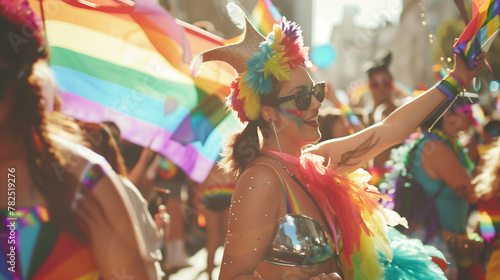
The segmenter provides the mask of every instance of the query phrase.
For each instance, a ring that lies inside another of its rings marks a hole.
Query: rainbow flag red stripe
[[[205,115],[200,103],[208,97],[214,95],[221,99],[229,93],[228,85],[232,77],[227,70],[212,66],[212,71],[204,71],[204,75],[196,82],[189,75],[188,64],[194,55],[190,48],[190,41],[197,40],[197,52],[222,44],[223,40],[210,40],[194,32],[186,32],[186,27],[182,26],[161,7],[147,0],[137,0],[129,5],[109,0],[99,0],[100,5],[91,5],[92,1],[56,0],[42,0],[48,42],[50,49],[50,63],[63,94],[62,99],[62,112],[78,119],[91,122],[114,121],[121,129],[123,138],[138,145],[150,147],[168,158],[182,169],[194,180],[200,182],[204,180],[218,156],[223,139],[240,127],[234,116],[230,114],[215,119]],[[176,131],[179,135],[188,126],[194,136],[183,142],[171,137]],[[193,125],[190,121],[190,116],[195,109],[200,120]],[[39,1],[30,0],[33,8],[41,14]],[[175,102],[171,112],[164,109]],[[221,100],[217,109],[222,110],[224,104]]]

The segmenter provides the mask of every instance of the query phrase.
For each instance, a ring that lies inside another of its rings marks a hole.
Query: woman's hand
[[[338,273],[333,272],[328,274],[323,273],[315,277],[312,277],[308,279],[310,280],[342,280]]]
[[[465,83],[470,83],[473,78],[478,76],[480,74],[484,67],[486,62],[485,60],[486,52],[482,50],[482,53],[477,56],[474,65],[474,69],[471,70],[467,65],[463,58],[459,56],[455,55],[454,59],[455,61],[455,66],[453,72],[459,76],[459,77],[463,78]]]

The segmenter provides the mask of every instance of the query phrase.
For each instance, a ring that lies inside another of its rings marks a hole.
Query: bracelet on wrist
[[[450,100],[453,99],[465,89],[463,82],[463,80],[453,73],[451,73],[447,76],[442,80],[441,80],[437,86],[437,88],[443,92]]]
[[[466,85],[465,81],[457,74],[453,72],[450,72],[449,75],[453,77],[458,81],[460,82],[462,88],[465,89]]]

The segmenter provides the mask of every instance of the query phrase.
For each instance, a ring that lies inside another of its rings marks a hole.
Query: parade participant
[[[489,248],[492,252],[487,265],[486,274],[486,280],[500,279],[500,216],[497,214],[500,213],[500,137],[493,144],[492,148],[487,151],[484,156],[484,162],[480,169],[480,173],[474,178],[473,183],[476,186],[475,190],[476,194],[479,198],[478,209],[480,213],[479,223],[481,235],[487,243]]]
[[[447,279],[466,279],[458,275],[469,275],[467,270],[472,263],[476,263],[482,249],[482,243],[467,239],[466,232],[470,205],[477,202],[477,198],[474,193],[474,187],[471,181],[472,172],[475,166],[458,139],[459,133],[469,130],[473,123],[470,100],[478,101],[478,99],[460,95],[452,104],[449,100],[450,109],[445,112],[446,106],[436,112],[421,125],[422,132],[419,138],[393,151],[392,155],[393,169],[390,174],[399,174],[394,181],[388,183],[395,186],[394,210],[408,219],[409,227],[405,232],[409,236],[420,239],[426,244],[433,245],[444,253],[449,264],[446,273]],[[463,252],[458,250],[454,243],[465,244],[466,240],[469,248]]]
[[[0,167],[9,179],[8,199],[0,201],[0,214],[2,222],[0,226],[0,249],[3,261],[0,267],[0,279],[115,279],[120,276],[141,279],[161,279],[158,262],[143,259],[140,253],[144,251],[144,239],[135,227],[131,204],[119,179],[104,159],[85,147],[60,136],[64,129],[46,114],[40,87],[32,79],[33,66],[37,60],[47,58],[45,42],[38,19],[30,8],[27,1],[17,0],[0,0],[0,79]],[[77,135],[73,135],[75,139],[81,139]]]
[[[231,85],[232,91],[227,103],[247,126],[234,136],[223,154],[227,170],[239,176],[232,199],[226,240],[220,275],[220,279],[250,279],[257,277],[264,279],[338,279],[343,270],[345,279],[414,279],[425,274],[427,278],[445,279],[442,272],[421,249],[410,250],[415,242],[406,243],[406,251],[395,243],[389,244],[384,223],[384,211],[378,206],[379,192],[367,184],[368,173],[356,170],[369,160],[392,145],[402,142],[430,113],[463,89],[456,84],[455,76],[469,82],[481,69],[471,70],[457,57],[455,71],[441,82],[439,89],[435,87],[395,111],[383,121],[348,137],[326,141],[314,146],[304,148],[319,139],[318,122],[318,110],[324,97],[324,83],[313,81],[306,69],[310,64],[299,25],[284,19],[265,37],[258,33],[235,5],[228,5],[228,9],[237,25],[247,28],[242,42],[210,50],[199,55],[193,62],[192,74],[197,72],[203,61],[222,60],[232,65],[238,74]],[[446,84],[452,85],[444,95],[440,88]],[[477,62],[479,66],[484,66],[484,53]],[[395,254],[403,251],[412,257]]]
[[[206,271],[208,275],[208,279],[212,280],[212,273],[215,266],[214,259],[216,251],[219,247],[224,244],[224,240],[226,235],[229,207],[231,203],[231,199],[234,189],[236,178],[226,173],[215,164],[203,183],[199,185],[200,199],[200,211],[204,216],[206,220],[206,234],[207,238],[206,242],[207,256],[207,266]]]
[[[395,97],[395,90],[393,77],[389,69],[392,58],[392,53],[388,52],[382,59],[375,59],[367,63],[364,67],[369,79],[369,88],[373,102],[373,106],[368,113],[367,118],[367,125],[372,125],[381,121],[384,119],[398,107],[400,102]],[[383,177],[387,170],[385,166],[386,161],[389,159],[391,151],[393,147],[389,147],[374,158],[369,169],[370,174],[375,178],[379,178],[378,182],[371,181],[372,183],[377,185]]]

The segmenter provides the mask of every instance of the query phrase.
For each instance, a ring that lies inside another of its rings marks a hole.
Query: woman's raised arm
[[[388,148],[403,141],[429,116],[438,109],[450,98],[437,87],[433,87],[411,101],[400,107],[396,110],[383,121],[367,128],[353,135],[342,138],[325,141],[305,151],[324,156],[327,160],[330,159],[332,165],[337,167],[339,173],[349,173],[365,165],[371,159]],[[484,52],[477,57],[477,67],[472,70],[470,70],[463,60],[455,55],[455,68],[450,77],[457,77],[457,83],[469,82],[480,73],[485,63],[485,53]]]

